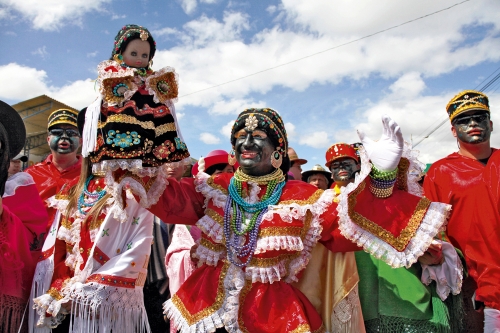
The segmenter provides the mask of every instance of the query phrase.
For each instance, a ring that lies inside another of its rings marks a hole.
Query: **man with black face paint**
[[[43,161],[31,167],[26,170],[34,179],[40,195],[42,199],[46,204],[49,219],[47,228],[49,228],[52,222],[56,212],[55,208],[49,206],[47,200],[56,195],[66,186],[73,186],[78,180],[80,174],[82,157],[77,155],[78,148],[81,146],[82,140],[77,127],[77,118],[78,112],[68,109],[60,109],[51,113],[48,119],[48,131],[47,142],[52,153]]]
[[[484,313],[486,322],[496,314],[496,327],[500,332],[500,264],[497,253],[492,250],[492,246],[497,246],[491,238],[498,237],[499,231],[498,211],[492,203],[495,199],[487,200],[491,197],[487,190],[497,186],[495,181],[489,180],[488,175],[499,173],[498,164],[492,162],[493,156],[498,155],[496,149],[490,146],[490,136],[494,126],[490,118],[490,111],[488,97],[479,91],[466,90],[456,95],[448,104],[446,109],[450,119],[452,135],[457,138],[459,150],[434,163],[426,174],[424,185],[425,196],[431,200],[452,204],[452,209],[446,233],[451,243],[461,251],[465,258],[469,275],[463,282],[462,293],[465,304],[467,332],[483,332],[483,312],[473,310],[481,310],[486,306]],[[484,327],[484,332],[498,332],[489,327]],[[490,231],[483,231],[486,227]]]

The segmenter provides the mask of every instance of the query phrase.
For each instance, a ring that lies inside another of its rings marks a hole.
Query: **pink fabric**
[[[193,272],[195,268],[195,265],[191,259],[190,252],[191,249],[195,244],[194,240],[186,226],[177,224],[175,227],[171,242],[167,250],[165,261],[166,269],[169,280],[169,287],[171,295],[175,294],[184,282]],[[170,332],[173,333],[178,332],[175,323],[171,319],[170,328]]]

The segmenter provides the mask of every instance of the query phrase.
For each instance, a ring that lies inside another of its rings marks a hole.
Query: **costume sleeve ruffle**
[[[98,66],[98,77],[97,82],[100,88],[100,93],[103,98],[103,107],[121,105],[126,101],[129,100],[138,89],[138,87],[134,82],[134,70],[130,68],[122,68],[114,59],[101,62]],[[123,96],[116,96],[112,90],[119,84],[125,84],[128,88]]]
[[[365,181],[371,172],[371,165],[368,160],[364,149],[360,149],[361,163],[361,170],[354,181],[341,191],[339,204],[337,208],[339,216],[339,228],[343,236],[352,241],[376,258],[380,259],[395,268],[404,266],[409,268],[422,255],[429,246],[435,236],[446,223],[451,209],[450,205],[439,203],[431,202],[425,198],[420,198],[405,191],[395,190],[390,198],[382,199],[375,198],[367,188]],[[358,213],[363,210],[363,214]]]
[[[434,241],[442,244],[442,251],[444,258],[444,263],[437,265],[422,265],[422,271],[421,280],[425,285],[429,285],[432,281],[436,281],[436,291],[442,301],[446,300],[450,292],[455,295],[459,294],[461,290],[463,277],[463,269],[461,261],[454,247],[449,243],[442,241],[436,240]]]

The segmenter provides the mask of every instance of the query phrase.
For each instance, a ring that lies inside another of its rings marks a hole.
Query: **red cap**
[[[356,162],[359,162],[359,160],[355,150],[350,144],[344,143],[338,143],[333,145],[327,150],[326,155],[326,160],[325,167],[330,168],[331,163],[340,158],[347,157],[353,158]]]
[[[229,164],[228,159],[229,153],[224,150],[213,150],[208,153],[206,157],[204,157],[205,166],[205,170],[206,170],[213,165],[225,163],[223,164]],[[199,171],[198,168],[198,162],[197,162],[193,165],[192,172],[193,176],[197,175]],[[234,168],[235,170],[238,166],[237,162],[235,166],[234,164]]]

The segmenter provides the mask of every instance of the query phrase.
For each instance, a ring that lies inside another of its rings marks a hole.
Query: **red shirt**
[[[497,189],[499,180],[498,175],[500,171],[500,151],[493,148],[493,152],[486,166],[476,160],[454,153],[434,163],[426,175],[424,182],[424,192],[426,197],[433,201],[438,201],[451,204],[452,209],[447,228],[447,234],[452,244],[460,249],[465,256],[469,273],[477,283],[476,299],[484,302],[486,306],[493,307],[500,310],[500,223],[498,205],[500,201]]]
[[[47,206],[46,200],[60,192],[64,185],[70,188],[75,185],[78,181],[81,171],[82,157],[77,155],[78,162],[71,166],[61,172],[56,167],[52,162],[54,156],[51,154],[43,161],[27,169],[26,172],[30,174],[33,178],[40,195],[46,207],[49,218],[47,228],[48,229],[52,223],[57,209]]]

